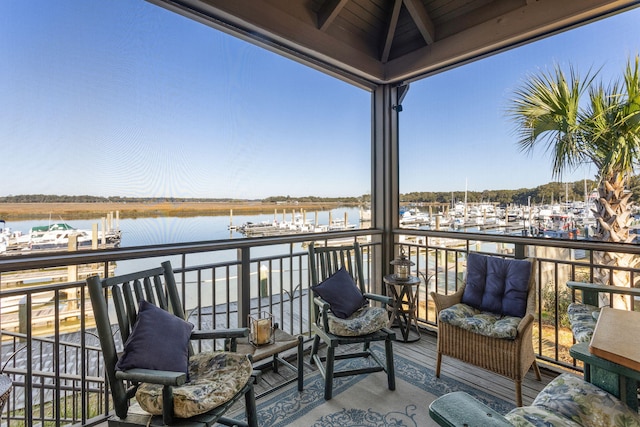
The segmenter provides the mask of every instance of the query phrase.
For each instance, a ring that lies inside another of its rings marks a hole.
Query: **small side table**
[[[264,360],[272,356],[270,364],[274,372],[277,373],[279,364],[283,364],[296,372],[297,378],[287,381],[256,397],[257,398],[276,390],[292,382],[297,380],[298,390],[303,391],[303,336],[293,336],[279,329],[276,323],[274,331],[274,343],[257,347],[248,342],[248,338],[237,339],[237,353],[250,354],[254,363]],[[294,366],[280,357],[280,353],[293,348],[297,348],[297,366]]]
[[[396,325],[400,328],[403,342],[414,342],[420,339],[420,332],[417,321],[417,297],[420,280],[418,277],[410,276],[406,279],[398,279],[396,275],[392,274],[384,276],[383,280],[389,290],[389,294],[393,299],[393,304],[387,307],[389,314],[389,327]],[[411,329],[412,325],[416,331]]]

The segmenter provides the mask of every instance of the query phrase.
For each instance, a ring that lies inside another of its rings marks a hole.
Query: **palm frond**
[[[523,87],[515,91],[515,96],[507,113],[516,126],[517,144],[522,151],[530,152],[537,146],[542,144],[545,150],[552,158],[552,172],[555,177],[561,176],[564,170],[575,168],[584,161],[586,157],[583,152],[584,146],[580,124],[580,98],[595,76],[591,71],[583,81],[571,66],[568,79],[560,67],[556,65],[553,72],[543,72],[539,75],[532,76],[524,83]]]

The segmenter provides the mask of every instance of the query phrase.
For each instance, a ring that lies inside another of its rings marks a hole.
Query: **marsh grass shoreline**
[[[270,214],[276,211],[281,214],[283,210],[287,213],[304,210],[308,212],[315,211],[325,211],[340,207],[357,207],[357,204],[350,204],[338,202],[290,203],[265,203],[258,201],[248,201],[246,202],[164,202],[104,203],[81,203],[77,202],[61,203],[0,203],[0,220],[13,221],[40,219],[70,220],[77,219],[91,219],[104,217],[111,213],[119,212],[119,219],[169,216],[174,217],[211,216],[247,215]]]

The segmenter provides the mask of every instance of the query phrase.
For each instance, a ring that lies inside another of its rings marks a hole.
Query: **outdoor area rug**
[[[303,393],[298,391],[295,383],[258,400],[258,417],[260,426],[295,426],[334,427],[353,426],[368,427],[391,426],[398,427],[437,426],[428,414],[428,406],[437,397],[453,391],[465,391],[501,413],[505,413],[514,408],[514,404],[481,392],[455,380],[446,377],[436,378],[434,371],[425,366],[395,355],[396,383],[396,391],[388,391],[387,378],[384,372],[340,378],[334,380],[333,399],[324,401],[324,382],[318,371],[305,378]],[[367,361],[350,360],[352,361],[340,361],[340,366],[361,364]],[[382,358],[382,351],[376,349]]]

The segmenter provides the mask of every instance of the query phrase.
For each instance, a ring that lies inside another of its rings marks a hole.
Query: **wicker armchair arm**
[[[526,329],[532,326],[534,319],[534,317],[530,312],[523,317],[518,325],[517,330],[517,336],[521,336],[525,333]]]
[[[453,294],[446,295],[444,294],[439,294],[435,292],[431,292],[430,294],[436,306],[437,312],[439,312],[444,309],[452,306],[456,304],[461,302],[463,291],[463,289],[460,289]]]

